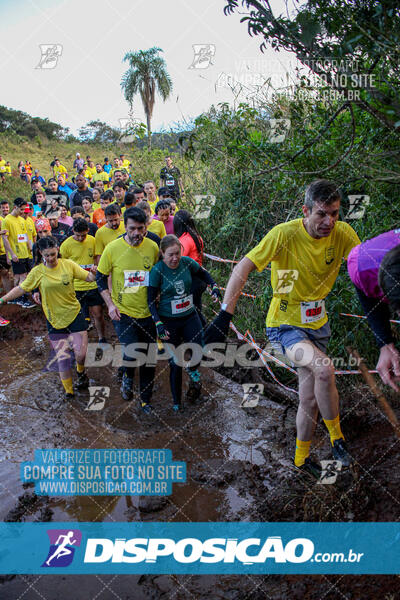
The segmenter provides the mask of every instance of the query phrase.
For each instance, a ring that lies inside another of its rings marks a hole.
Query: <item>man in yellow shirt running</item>
[[[104,250],[107,245],[125,232],[125,227],[123,221],[121,221],[121,209],[117,203],[113,203],[105,207],[104,213],[107,224],[98,229],[95,235],[95,252],[97,264]]]
[[[299,404],[296,421],[297,430],[296,449],[294,463],[296,467],[317,477],[321,474],[321,466],[309,458],[310,446],[319,411],[329,432],[333,456],[345,466],[349,466],[353,460],[348,452],[340,426],[338,393],[335,382],[334,365],[326,354],[330,331],[324,300],[332,288],[337,277],[342,261],[360,241],[356,233],[347,223],[338,221],[341,197],[336,184],[326,180],[316,180],[307,187],[303,209],[304,218],[296,219],[279,225],[271,229],[258,245],[245,256],[234,269],[228,283],[220,313],[207,330],[205,342],[210,343],[227,334],[232,316],[241,291],[250,273],[256,269],[260,272],[271,262],[271,282],[273,294],[266,321],[268,336],[272,344],[285,354],[298,367],[299,385]]]
[[[106,304],[120,342],[125,348],[129,347],[129,353],[125,349],[124,360],[125,364],[132,364],[133,359],[131,349],[137,344],[154,344],[156,340],[156,329],[148,307],[147,298],[147,290],[149,283],[149,273],[153,265],[157,262],[159,250],[157,244],[145,237],[146,231],[146,215],[138,208],[128,208],[124,214],[126,233],[121,237],[108,244],[101,257],[98,267],[96,279],[99,290]],[[150,403],[154,381],[155,367],[142,364],[139,369],[139,383],[141,408],[146,413],[152,412]],[[134,366],[126,366],[122,381],[121,392],[124,400],[131,400],[134,371]],[[110,295],[107,279],[111,274],[112,290]]]
[[[66,239],[60,246],[60,253],[62,258],[70,259],[86,271],[93,271],[95,268],[95,238],[88,234],[89,227],[87,221],[83,218],[79,218],[73,221],[72,227],[73,231],[73,235]],[[76,296],[82,307],[83,314],[86,321],[90,322],[90,313],[92,313],[99,339],[100,344],[108,343],[105,337],[105,323],[102,309],[104,302],[98,291],[96,282],[90,282],[74,279],[74,287]]]

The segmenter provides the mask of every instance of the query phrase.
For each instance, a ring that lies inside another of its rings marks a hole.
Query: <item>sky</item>
[[[294,60],[291,55],[271,50],[260,52],[261,37],[249,37],[246,23],[240,23],[240,14],[224,16],[225,0],[117,0],[67,0],[0,0],[0,46],[2,70],[1,104],[59,123],[75,134],[87,122],[98,119],[116,127],[121,127],[121,119],[127,119],[129,107],[123,96],[120,83],[128,64],[122,61],[126,52],[144,50],[154,46],[160,47],[173,83],[172,94],[165,103],[157,96],[152,121],[152,131],[165,130],[192,119],[219,102],[237,103],[243,96],[236,97],[228,85],[238,81],[244,85],[243,90],[253,89],[269,76],[276,88],[283,84],[285,74]],[[145,122],[144,112],[139,96],[133,103],[134,118]],[[56,58],[46,62],[41,58],[50,45]],[[274,5],[284,10],[283,2],[276,0]]]

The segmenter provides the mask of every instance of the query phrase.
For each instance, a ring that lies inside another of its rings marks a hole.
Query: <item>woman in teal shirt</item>
[[[148,296],[149,308],[156,325],[158,336],[164,341],[168,341],[172,355],[169,361],[170,365],[170,381],[174,411],[179,411],[181,407],[182,377],[182,367],[183,357],[177,358],[177,349],[181,343],[203,345],[202,334],[202,325],[197,312],[193,303],[192,284],[193,275],[202,278],[211,288],[211,293],[215,301],[222,298],[219,288],[209,273],[190,257],[181,257],[181,245],[177,237],[173,235],[167,235],[160,242],[160,260],[151,270],[149,279]],[[198,366],[192,364],[189,370],[190,380],[188,396],[192,401],[199,397],[201,388],[200,374],[195,367]],[[159,302],[157,308],[156,301],[159,295]],[[192,352],[192,362],[194,357]]]

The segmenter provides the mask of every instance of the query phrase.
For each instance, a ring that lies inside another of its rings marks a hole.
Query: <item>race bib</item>
[[[319,320],[325,316],[325,300],[316,300],[318,301],[305,302],[301,302],[301,323],[310,323],[315,322]]]
[[[188,296],[177,299],[172,300],[171,303],[171,310],[173,315],[180,314],[187,311],[191,308],[193,307],[193,295]]]
[[[138,288],[142,286],[149,286],[149,271],[130,271],[124,270],[124,293],[132,293],[133,291],[137,291]]]
[[[20,243],[24,243],[28,241],[28,237],[27,234],[18,234],[17,239],[19,244]]]
[[[91,269],[94,265],[92,264],[82,265],[81,263],[80,267],[87,271],[90,271]]]

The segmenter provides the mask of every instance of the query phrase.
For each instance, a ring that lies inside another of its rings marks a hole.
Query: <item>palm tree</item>
[[[148,50],[135,52],[128,52],[124,57],[123,61],[129,63],[129,69],[124,73],[121,83],[125,98],[132,108],[134,96],[139,93],[142,101],[147,121],[148,141],[148,148],[151,149],[151,120],[154,108],[156,88],[164,102],[169,96],[172,90],[172,81],[166,69],[166,61],[157,54],[164,51],[157,47],[153,47]]]

